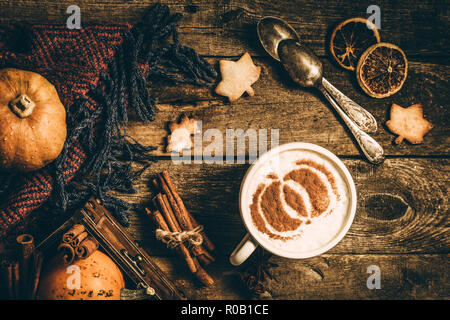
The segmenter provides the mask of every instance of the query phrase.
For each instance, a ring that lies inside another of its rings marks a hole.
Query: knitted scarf
[[[68,134],[62,153],[53,163],[37,171],[26,174],[19,174],[4,172],[0,174],[0,239],[23,227],[25,218],[36,209],[45,203],[51,213],[60,215],[83,205],[91,195],[98,197],[102,202],[124,225],[128,225],[129,209],[134,206],[108,194],[113,190],[130,193],[134,192],[133,183],[155,158],[150,153],[154,147],[141,145],[126,133],[124,124],[128,121],[128,111],[132,108],[142,121],[152,121],[155,115],[154,110],[156,99],[148,94],[148,87],[158,81],[168,81],[172,83],[186,83],[203,86],[210,84],[216,76],[214,69],[192,49],[179,44],[176,26],[182,15],[170,14],[168,6],[154,4],[144,15],[141,21],[133,27],[129,24],[95,25],[83,26],[80,30],[69,29],[64,25],[47,24],[35,25],[10,25],[0,28],[0,68],[11,67],[36,72],[48,79],[56,88],[62,103],[66,106]],[[140,162],[140,166],[132,165]]]

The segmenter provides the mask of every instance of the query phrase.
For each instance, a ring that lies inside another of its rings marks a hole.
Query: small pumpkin
[[[68,266],[63,263],[60,257],[56,256],[46,264],[39,285],[38,300],[120,300],[120,292],[125,286],[125,281],[122,273],[116,264],[105,254],[98,250],[91,254],[88,258],[79,260]]]
[[[37,73],[10,68],[0,69],[0,169],[26,172],[39,169],[51,162],[60,154],[63,148],[67,133],[65,109],[59,98],[55,87],[43,77]]]

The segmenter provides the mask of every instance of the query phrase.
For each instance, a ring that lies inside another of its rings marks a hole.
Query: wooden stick
[[[20,283],[19,292],[21,296],[15,298],[24,298],[28,293],[30,277],[31,277],[30,271],[32,254],[35,248],[34,243],[34,239],[32,235],[28,234],[22,234],[17,237],[16,241],[19,247],[20,257],[19,263],[20,275]]]

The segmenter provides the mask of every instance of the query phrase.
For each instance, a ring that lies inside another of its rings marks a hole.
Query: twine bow
[[[172,249],[177,247],[183,243],[186,242],[193,246],[197,246],[203,244],[203,236],[199,233],[203,230],[203,226],[200,225],[192,230],[179,232],[172,232],[159,229],[156,230],[156,238],[166,244],[168,248]]]

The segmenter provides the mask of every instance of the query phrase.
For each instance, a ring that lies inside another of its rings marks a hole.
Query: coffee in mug
[[[340,240],[350,226],[356,208],[356,194],[353,181],[348,171],[340,160],[327,150],[315,145],[299,143],[294,143],[275,148],[260,158],[249,170],[244,180],[241,190],[240,199],[241,215],[250,234],[238,247],[231,257],[231,262],[236,265],[250,251],[251,243],[259,244],[271,252],[284,257],[299,258],[315,255],[332,246]],[[245,252],[239,252],[243,246]]]

